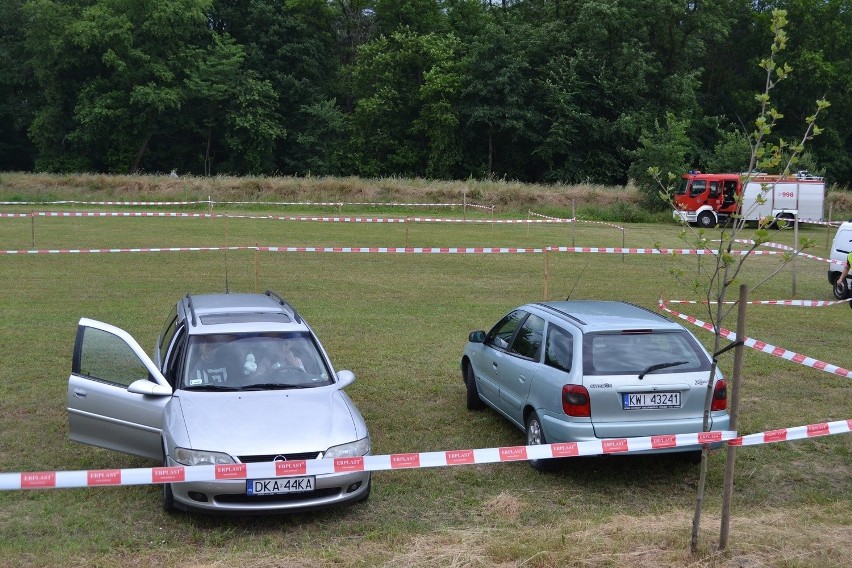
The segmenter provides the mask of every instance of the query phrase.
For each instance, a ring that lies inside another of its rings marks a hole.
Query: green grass
[[[163,514],[159,486],[0,492],[0,564],[14,566],[225,566],[492,566],[661,566],[845,566],[852,554],[849,532],[852,519],[852,435],[739,449],[738,453],[730,553],[715,555],[725,453],[712,454],[700,559],[687,558],[698,469],[673,457],[582,458],[566,461],[555,473],[542,475],[522,463],[376,473],[372,498],[362,505],[323,512],[280,517],[226,518]],[[487,328],[509,309],[526,301],[566,297],[628,300],[655,310],[658,299],[700,299],[670,274],[673,268],[707,272],[710,261],[693,256],[578,254],[478,254],[263,253],[232,251],[0,256],[0,460],[3,471],[62,470],[152,466],[148,461],[69,442],[65,408],[66,386],[77,320],[84,315],[126,328],[146,349],[151,347],[170,308],[181,295],[224,290],[245,291],[273,289],[291,301],[312,324],[339,369],[353,369],[358,380],[347,390],[368,420],[377,454],[518,445],[524,436],[491,411],[467,412],[458,364],[469,330]],[[519,225],[327,223],[238,219],[39,219],[0,219],[0,249],[221,246],[547,247],[574,246],[683,247],[673,223],[634,223],[621,231],[602,225]],[[852,417],[852,382],[750,350],[746,355],[739,431],[746,433]],[[842,305],[826,308],[748,306],[747,335],[851,369],[852,353],[848,348],[851,309]],[[823,263],[799,259],[795,266],[796,298],[832,299]],[[791,299],[794,275],[790,266],[750,295],[752,299]],[[745,283],[758,283],[778,265],[778,257],[753,257],[742,279]],[[826,229],[802,228],[818,242],[814,254],[825,256]],[[708,319],[702,306],[673,305],[673,309]],[[696,327],[695,333],[709,348],[713,336]],[[790,245],[792,230],[771,235]],[[730,375],[731,354],[721,359],[722,370]],[[421,216],[459,217],[446,212]]]

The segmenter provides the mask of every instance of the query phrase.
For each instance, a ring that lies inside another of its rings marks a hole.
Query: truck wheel
[[[697,219],[697,223],[699,227],[707,229],[715,227],[717,223],[715,215],[709,211],[705,211],[698,215]]]
[[[794,225],[794,216],[787,214],[782,214],[777,217],[770,225],[770,229],[780,230],[782,228],[778,222],[779,218],[785,221],[783,229],[792,229]]]

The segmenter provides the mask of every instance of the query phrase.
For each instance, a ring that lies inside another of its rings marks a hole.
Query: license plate
[[[628,410],[650,409],[679,408],[681,404],[680,392],[654,392],[652,393],[623,393],[622,396],[623,409]]]
[[[258,496],[265,495],[273,495],[313,491],[315,487],[315,476],[309,476],[307,477],[295,477],[249,480],[246,481],[246,494]]]

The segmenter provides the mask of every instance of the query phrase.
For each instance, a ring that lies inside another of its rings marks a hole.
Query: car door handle
[[[79,398],[84,398],[87,396],[87,392],[83,389],[75,388],[73,392],[74,397]]]
[[[492,366],[494,370],[497,370],[498,366],[496,362],[492,362]]]
[[[519,375],[518,379],[521,384],[525,383],[526,379],[524,375]]]

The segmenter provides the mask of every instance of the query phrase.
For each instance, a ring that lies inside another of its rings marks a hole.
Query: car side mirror
[[[342,370],[337,373],[337,386],[342,389],[352,384],[355,380],[355,376],[353,372],[349,370]]]
[[[135,381],[128,386],[127,390],[132,393],[150,396],[171,396],[173,393],[171,387],[160,385],[149,380],[145,379],[140,379]]]
[[[480,331],[474,331],[470,333],[468,338],[469,342],[474,343],[484,343],[486,335],[484,331],[478,330]]]

